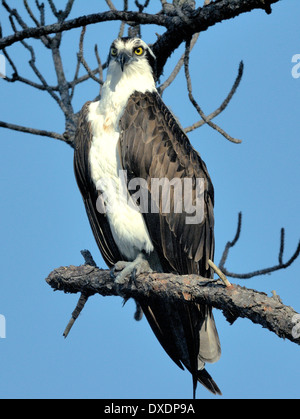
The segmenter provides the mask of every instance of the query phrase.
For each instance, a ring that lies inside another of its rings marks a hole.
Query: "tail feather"
[[[197,380],[207,389],[214,394],[222,395],[222,393],[221,391],[213,379],[210,375],[206,370],[207,369],[201,369],[203,370],[199,370],[197,376]]]
[[[199,342],[200,342],[198,358],[198,370],[202,369],[202,362],[214,363],[218,361],[221,355],[221,347],[218,334],[215,323],[214,317],[210,306],[205,306],[203,318],[202,323],[200,327],[199,334]]]
[[[214,362],[218,360],[220,356],[220,344],[213,317],[211,307],[187,304],[183,303],[172,303],[166,302],[163,306],[160,300],[151,300],[150,305],[148,302],[140,301],[142,309],[153,331],[161,344],[170,357],[179,367],[183,369],[182,364],[189,370],[193,378],[193,396],[195,399],[197,383],[199,382],[210,391],[214,394],[221,394],[220,390],[212,378],[204,368],[206,362]]]

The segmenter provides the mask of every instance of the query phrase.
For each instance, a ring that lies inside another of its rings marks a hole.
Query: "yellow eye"
[[[117,49],[113,47],[111,48],[111,52],[110,50],[112,56],[116,56],[117,54]]]
[[[138,47],[134,49],[134,53],[139,56],[141,56],[144,52],[144,48],[140,46],[141,47]]]

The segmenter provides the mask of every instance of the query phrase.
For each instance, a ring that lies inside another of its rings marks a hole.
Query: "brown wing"
[[[149,211],[143,214],[151,238],[165,272],[177,272],[181,274],[195,273],[205,277],[211,277],[211,271],[207,261],[214,257],[214,244],[213,187],[205,165],[170,112],[156,93],[143,93],[135,92],[130,98],[120,122],[120,148],[123,168],[127,171],[128,178],[142,178],[147,181],[149,198],[148,203],[152,201],[157,206],[158,212]],[[160,301],[152,301],[148,304],[141,301],[142,308],[156,336],[170,357],[181,367],[181,361],[193,375],[194,391],[198,380],[214,393],[220,393],[218,387],[203,367],[205,361],[214,362],[220,357],[220,345],[210,306],[205,306],[167,303],[162,305]],[[177,205],[174,189],[170,187],[170,212],[164,212],[161,203],[162,193],[158,199],[154,195],[152,179],[161,179],[166,178],[170,181],[175,178],[183,179],[188,178],[192,179],[192,202],[195,203],[197,179],[204,179],[204,212],[202,222],[195,224],[186,224],[186,217],[190,215],[181,207],[182,212],[176,213],[174,209]]]
[[[188,139],[160,98],[157,94],[135,92],[130,98],[120,123],[121,133],[120,141],[123,167],[127,172],[129,177],[139,177],[147,180],[152,205],[157,205],[158,213],[149,210],[144,216],[151,238],[160,257],[162,265],[170,271],[175,271],[181,274],[196,273],[208,278],[212,275],[207,259],[213,259],[214,253],[214,244],[213,187],[204,162],[193,148]],[[173,209],[177,204],[174,188],[170,187],[170,213],[163,213],[161,195],[158,202],[152,192],[153,179],[162,179],[163,177],[171,181],[177,177],[182,184],[183,179],[190,178],[192,183],[192,199],[195,204],[197,179],[204,179],[204,213],[201,222],[196,224],[187,224],[186,219],[191,215],[184,210],[184,205],[180,204],[179,213],[175,213]]]
[[[101,195],[96,189],[91,177],[89,161],[89,153],[92,136],[90,124],[87,119],[89,106],[91,102],[87,102],[83,107],[80,113],[78,123],[75,139],[74,166],[75,175],[79,189],[80,189],[88,217],[96,242],[107,265],[111,267],[122,258],[113,238],[106,215],[97,211],[96,204],[98,199],[98,209],[101,204]]]

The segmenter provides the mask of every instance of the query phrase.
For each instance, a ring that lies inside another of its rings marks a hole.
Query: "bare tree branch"
[[[12,21],[13,16],[24,31],[25,30],[29,28],[28,27],[26,23],[23,20],[17,10],[18,9],[11,9],[10,7],[5,0],[2,0],[2,4],[9,14],[10,17]],[[16,33],[19,31],[13,31]]]
[[[122,37],[124,36],[124,32],[126,24],[126,22],[124,21],[122,21],[120,27],[118,35],[118,37]],[[124,4],[123,11],[128,11],[128,0],[124,0]]]
[[[189,66],[190,44],[190,40],[188,40],[186,44],[186,50],[184,59],[185,77],[186,75],[187,86],[189,98],[191,102],[203,120],[210,126],[217,131],[222,135],[228,140],[234,143],[241,143],[241,140],[232,137],[228,134],[221,128],[217,125],[211,122],[206,116],[195,99],[192,93],[192,88],[191,79],[189,71]]]
[[[27,0],[22,0],[29,17],[35,26],[30,28],[17,11],[9,6],[6,1],[2,0],[2,5],[8,12],[13,34],[0,39],[0,46],[12,69],[13,73],[11,77],[6,77],[8,82],[20,81],[37,89],[47,91],[58,104],[64,113],[67,131],[63,134],[16,125],[0,121],[0,127],[60,140],[72,146],[77,117],[73,109],[72,102],[76,86],[92,78],[102,86],[103,82],[103,69],[107,67],[107,63],[102,65],[96,44],[95,54],[98,67],[92,70],[84,59],[83,44],[86,25],[117,20],[121,22],[119,36],[124,34],[125,25],[129,26],[129,33],[140,34],[140,25],[149,24],[161,26],[166,29],[163,35],[159,36],[152,48],[158,59],[157,77],[161,76],[166,61],[181,43],[186,42],[186,52],[180,59],[170,76],[160,87],[161,92],[170,85],[184,64],[190,101],[203,119],[190,127],[186,127],[186,133],[206,123],[219,132],[229,140],[237,143],[241,141],[233,138],[211,121],[225,109],[235,93],[243,75],[243,63],[240,63],[238,75],[230,92],[218,109],[206,116],[194,98],[189,71],[189,56],[192,43],[197,41],[198,34],[217,23],[255,9],[262,9],[270,13],[270,6],[280,0],[218,0],[211,2],[206,0],[204,6],[195,10],[191,7],[181,7],[188,5],[188,1],[169,3],[165,0],[161,0],[162,11],[156,14],[144,13],[145,8],[149,6],[150,0],[140,1],[134,0],[139,12],[128,11],[128,0],[124,0],[123,11],[116,10],[112,0],[106,0],[109,11],[67,20],[71,12],[74,0],[66,1],[64,9],[58,10],[53,0],[48,0],[48,5],[58,22],[45,26],[45,4],[35,0],[36,10],[31,9]],[[83,309],[89,297],[95,294],[121,296],[126,300],[133,297],[137,303],[136,319],[142,318],[139,303],[144,300],[159,299],[165,301],[206,304],[210,304],[223,312],[227,320],[232,323],[239,317],[247,318],[251,321],[261,325],[282,338],[286,338],[299,345],[300,341],[299,333],[293,333],[295,316],[299,316],[293,308],[284,305],[274,291],[272,298],[260,292],[228,283],[226,288],[221,282],[193,275],[158,274],[140,275],[135,281],[129,280],[123,285],[116,284],[108,271],[98,269],[89,252],[85,251],[83,255],[85,259],[85,265],[77,267],[73,266],[55,269],[46,280],[52,289],[81,294],[71,319],[64,333],[66,337],[79,314]],[[289,267],[300,254],[300,242],[295,252],[287,262],[283,263],[285,230],[281,228],[278,262],[275,266],[243,274],[230,273],[225,266],[230,250],[238,242],[241,232],[242,219],[240,213],[236,235],[233,240],[227,243],[220,262],[221,274],[236,278],[249,278]],[[78,57],[73,81],[68,81],[65,74],[60,48],[62,39],[62,32],[82,27]],[[37,67],[35,49],[24,40],[29,38],[40,39],[51,52],[57,78],[57,86],[50,86]],[[16,64],[7,51],[8,47],[19,41],[31,54],[30,65],[40,83],[21,77]],[[79,77],[80,63],[82,63],[88,73]]]
[[[221,0],[206,5],[188,13],[185,10],[185,15],[186,19],[176,16],[171,17],[163,13],[154,14],[125,11],[110,10],[105,12],[83,16],[74,19],[40,27],[30,28],[25,28],[21,31],[7,37],[0,39],[0,50],[21,40],[28,38],[36,38],[53,33],[60,33],[75,28],[106,21],[113,21],[118,20],[126,22],[134,22],[137,24],[152,24],[166,27],[167,31],[161,36],[153,46],[154,52],[159,58],[158,62],[157,75],[161,76],[165,63],[175,49],[185,40],[189,38],[195,33],[204,31],[209,27],[224,20],[230,19],[246,12],[256,9],[262,9],[268,12],[270,11],[270,5],[278,2],[280,0]]]
[[[165,82],[158,87],[158,90],[161,95],[162,95],[165,89],[168,88],[175,79],[180,71],[184,63],[184,61],[185,53],[183,53],[176,65],[174,69],[170,75]],[[194,35],[193,36],[191,42],[190,48],[192,50],[196,43],[198,39],[200,34],[199,33]]]
[[[103,68],[100,56],[98,50],[98,46],[99,45],[95,44],[94,49],[95,54],[98,65],[98,69],[100,85],[100,89],[99,93],[100,97],[101,97],[104,77],[103,76]]]
[[[90,75],[88,74],[84,75],[80,77],[76,78],[76,71],[75,74],[73,81],[69,82],[68,83],[68,87],[72,89],[77,86],[77,85],[86,81],[90,79]],[[91,70],[91,73],[94,75],[99,73],[99,68],[95,68],[97,69]],[[103,71],[107,66],[107,63],[104,63],[102,67],[103,67]],[[77,75],[78,77],[78,72]]]
[[[1,0],[3,7],[7,10],[14,34],[4,38],[0,39],[0,49],[4,50],[13,71],[12,77],[7,77],[7,82],[13,82],[18,81],[41,90],[47,91],[60,107],[64,114],[66,122],[66,131],[71,139],[74,135],[77,119],[72,106],[75,86],[91,78],[102,85],[102,77],[96,77],[106,67],[106,63],[100,68],[99,54],[95,53],[99,68],[92,70],[84,60],[83,54],[79,57],[88,74],[83,76],[79,77],[79,63],[77,63],[74,79],[70,82],[66,79],[60,50],[61,32],[99,22],[119,20],[122,22],[120,31],[123,31],[125,22],[132,27],[132,31],[140,31],[139,24],[152,24],[164,26],[167,30],[155,43],[152,47],[158,58],[158,76],[162,73],[163,67],[167,59],[172,53],[184,40],[218,22],[256,8],[266,9],[266,2],[262,0],[249,0],[246,6],[243,0],[221,0],[194,10],[187,2],[181,3],[175,3],[175,7],[168,11],[167,2],[161,2],[164,11],[154,14],[144,13],[144,9],[149,5],[149,1],[142,2],[136,1],[139,12],[128,11],[128,1],[124,0],[124,11],[116,11],[112,2],[106,2],[111,10],[104,12],[80,17],[67,21],[75,0],[67,0],[64,10],[57,10],[53,0],[48,0],[49,7],[58,21],[51,25],[45,25],[45,5],[36,0],[36,6],[40,15],[40,22],[36,17],[27,0],[23,0],[24,5],[31,20],[35,23],[36,27],[30,28],[22,18],[16,9],[12,9],[5,0]],[[57,86],[50,86],[37,67],[34,48],[25,42],[25,38],[39,38],[47,48],[51,50],[58,83]],[[31,57],[29,64],[41,83],[29,80],[19,75],[16,64],[4,48],[19,41],[30,51]],[[203,114],[203,120],[226,136],[227,134],[213,123]],[[181,59],[171,78],[175,77],[182,63]],[[275,3],[279,0],[267,0],[268,4]],[[214,114],[227,105],[225,100],[221,107]],[[16,27],[16,23],[22,27],[20,32]],[[49,34],[56,34],[51,38]]]
[[[44,130],[31,128],[4,122],[0,120],[0,127],[21,132],[48,137],[51,138],[63,141],[70,145],[73,143],[69,140],[68,136],[64,134],[62,135],[57,133]]]
[[[240,83],[243,73],[244,66],[243,61],[241,61],[239,67],[238,74],[229,94],[220,106],[220,107],[205,118],[209,121],[216,117],[217,116],[222,112],[223,112],[229,103],[236,91]],[[192,131],[200,127],[206,123],[207,122],[203,119],[186,128],[185,129],[186,134],[187,133]]]
[[[44,26],[45,24],[45,4],[43,3],[40,4],[38,0],[35,1],[35,2],[38,9],[40,13],[40,26]]]
[[[23,0],[23,3],[25,7],[27,12],[37,27],[40,26],[40,23],[36,18],[29,5],[27,0]]]
[[[74,82],[71,86],[66,79],[60,52],[61,33],[57,33],[53,38],[46,36],[41,36],[41,40],[46,47],[51,50],[54,65],[58,83],[56,87],[50,86],[42,74],[37,67],[36,62],[36,54],[34,48],[22,39],[20,42],[30,53],[31,57],[29,64],[37,78],[40,80],[41,84],[35,82],[24,78],[19,75],[16,64],[4,48],[4,54],[13,70],[13,77],[6,77],[6,82],[14,82],[19,81],[41,90],[47,91],[50,95],[57,103],[63,112],[65,117],[66,125],[66,132],[63,136],[43,130],[37,130],[32,128],[22,127],[4,122],[1,126],[24,132],[47,136],[62,140],[72,145],[72,137],[75,131],[77,117],[74,113],[72,105],[72,95],[74,88],[77,83]],[[18,32],[16,23],[20,25],[24,30],[28,27],[16,9],[11,9],[5,0],[3,0],[2,4],[8,12],[11,26],[16,35]],[[57,11],[53,2],[50,0],[49,3],[52,11],[57,18],[59,23],[62,23],[69,15],[73,6],[74,0],[68,0],[64,10]],[[30,17],[38,27],[41,27],[32,10],[29,6],[27,0],[23,0],[25,8]],[[40,12],[41,24],[44,23],[44,4],[40,5],[36,0],[36,6]],[[70,86],[73,90],[70,92]]]
[[[291,307],[285,306],[277,295],[270,297],[263,293],[235,285],[225,287],[222,282],[200,277],[196,275],[186,275],[182,276],[170,274],[152,273],[147,275],[141,274],[133,281],[129,280],[123,285],[116,284],[112,278],[109,270],[101,270],[94,266],[84,265],[79,267],[73,266],[59,268],[50,273],[46,280],[53,289],[71,293],[79,293],[90,296],[98,293],[104,296],[120,296],[126,299],[133,298],[139,301],[155,299],[174,302],[183,301],[187,304],[192,303],[208,303],[222,311],[228,321],[232,324],[238,317],[247,318],[253,322],[261,325],[282,338],[286,338],[299,345],[300,337],[293,332],[295,315],[298,313]]]
[[[73,6],[75,0],[68,0],[66,5],[65,10],[57,10],[53,0],[48,0],[48,2],[52,11],[53,15],[59,20],[57,21],[64,21],[69,15]]]
[[[18,12],[17,9],[11,9],[9,5],[7,4],[5,0],[3,0],[2,4],[9,13],[9,19],[13,28],[15,34],[18,32],[13,24],[13,18],[17,19],[16,20],[23,30],[28,28],[28,26],[22,18]],[[33,20],[37,27],[40,27],[44,25],[44,9],[43,5],[40,6],[37,2],[37,7],[39,8],[41,17],[41,22],[38,22],[28,4],[27,0],[23,0],[23,3],[28,14],[32,20]],[[48,36],[41,36],[40,39],[48,49],[51,38]]]
[[[81,294],[75,309],[72,314],[71,318],[63,334],[63,335],[66,339],[68,335],[76,320],[80,314],[88,300],[89,297],[90,296],[84,293],[81,293]]]
[[[228,241],[226,245],[222,256],[219,265],[219,267],[224,274],[231,277],[241,279],[248,279],[257,276],[268,274],[278,270],[285,269],[291,265],[300,255],[300,240],[294,253],[287,262],[283,263],[284,241],[285,236],[285,232],[284,228],[281,229],[280,238],[280,247],[278,259],[279,263],[271,267],[253,271],[248,273],[240,274],[229,272],[224,266],[227,260],[230,249],[235,246],[240,237],[242,224],[242,213],[240,212],[238,216],[238,221],[237,230],[234,238],[232,241]]]
[[[41,82],[41,85],[26,79],[20,77],[17,70],[16,66],[13,61],[5,50],[4,54],[8,60],[13,69],[14,73],[12,78],[7,78],[7,80],[12,82],[17,81],[21,81],[38,89],[47,91],[50,95],[58,104],[66,115],[66,108],[64,108],[64,102],[59,99],[59,96],[54,93],[54,88],[50,87],[45,79],[41,73],[38,69],[36,65],[36,55],[33,47],[23,40],[19,42],[30,52],[31,58],[29,61],[29,64],[35,74]],[[8,5],[4,2],[6,9],[10,12],[9,19],[14,33],[18,33],[16,26],[14,22],[14,17],[19,24],[23,27],[27,27],[23,20],[21,18],[18,12],[14,9],[10,9]],[[53,47],[53,44],[46,39],[43,44],[48,48]],[[58,92],[60,90],[60,86],[58,84],[57,88]]]
[[[33,47],[28,44],[24,41],[21,41],[21,44],[29,51],[31,55],[31,59],[29,60],[29,64],[35,74],[41,82],[44,90],[48,92],[50,95],[57,103],[64,112],[63,106],[64,108],[63,103],[60,99],[58,95],[53,91],[42,74],[38,69],[36,65],[36,56]],[[59,84],[58,86],[58,91],[59,89]]]
[[[79,51],[77,55],[78,57],[78,61],[81,62],[88,74],[91,79],[95,81],[102,86],[103,84],[103,80],[98,79],[93,73],[84,58],[83,48],[84,38],[86,32],[86,28],[85,25],[82,29],[80,39],[79,47]],[[100,75],[102,72],[102,67],[100,71],[99,69],[98,71]],[[99,67],[99,60],[98,62],[98,69]]]
[[[105,12],[83,16],[67,21],[61,23],[57,23],[36,28],[27,28],[14,34],[1,39],[0,40],[0,50],[24,39],[31,38],[39,38],[40,36],[55,33],[59,33],[84,26],[101,22],[121,20],[131,22],[131,21],[143,24],[153,24],[161,26],[167,26],[168,24],[169,18],[161,15],[154,15],[145,13],[117,11],[109,11]]]
[[[112,1],[110,0],[106,0],[104,1],[108,4],[106,5],[111,9],[109,10],[115,11],[117,10]]]
[[[4,48],[3,53],[3,54],[6,58],[12,68],[13,72],[12,77],[6,76],[3,80],[10,83],[20,82],[42,91],[48,91],[48,89],[52,90],[54,92],[59,90],[58,85],[54,86],[39,84],[33,81],[23,77],[20,75],[15,64],[10,56]],[[80,83],[80,81],[78,78],[78,83]]]
[[[161,75],[165,64],[171,53],[183,42],[190,38],[195,33],[206,31],[210,27],[219,22],[233,18],[243,13],[249,12],[255,9],[261,9],[270,12],[270,5],[278,2],[280,0],[219,0],[210,3],[193,11],[188,14],[191,24],[184,22],[180,17],[176,16],[172,17],[170,23],[166,26],[168,30],[160,37],[154,45],[153,48],[155,54],[160,57],[157,67],[158,78]]]

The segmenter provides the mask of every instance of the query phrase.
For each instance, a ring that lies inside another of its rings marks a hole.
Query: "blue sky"
[[[52,291],[44,280],[53,269],[62,266],[83,264],[80,249],[89,249],[100,267],[105,267],[93,238],[73,173],[73,150],[66,145],[54,140],[0,129],[1,250],[0,313],[6,318],[6,339],[0,339],[0,398],[190,398],[192,394],[192,381],[189,373],[181,371],[162,350],[145,319],[139,322],[133,321],[134,304],[131,300],[123,308],[121,298],[95,296],[91,298],[66,340],[61,336],[79,297]],[[226,242],[234,237],[238,212],[243,211],[243,228],[239,243],[231,252],[226,266],[229,270],[241,273],[271,266],[277,263],[281,227],[286,228],[285,261],[295,251],[299,238],[299,130],[300,78],[292,78],[292,56],[300,54],[299,33],[300,4],[297,0],[276,3],[270,16],[262,11],[255,11],[218,24],[202,33],[191,57],[193,92],[204,112],[209,113],[218,107],[229,91],[236,76],[240,60],[244,60],[245,70],[241,85],[229,106],[215,121],[231,135],[243,140],[242,145],[233,145],[209,127],[203,127],[188,135],[206,163],[215,187],[216,249],[215,261],[219,261]],[[238,319],[231,327],[220,312],[214,310],[222,347],[222,356],[219,362],[208,366],[208,370],[220,387],[225,398],[298,398],[300,394],[299,379],[300,374],[299,347],[244,319]],[[52,99],[45,94],[19,84],[10,84],[1,79],[0,120],[27,126],[61,132],[65,129],[63,116]],[[286,304],[300,310],[299,259],[289,269],[249,280],[232,281],[270,294],[274,289]],[[199,119],[187,96],[183,71],[163,96],[166,103],[179,118],[184,127]],[[103,63],[111,42],[119,31],[116,22],[88,27],[85,45],[86,59],[94,66],[93,46],[97,42]],[[74,30],[63,37],[63,50],[67,77],[72,80],[80,31]],[[56,83],[51,60],[38,41],[34,41],[40,70],[51,84]],[[74,100],[75,111],[98,94],[98,84],[91,82],[78,88]],[[9,49],[23,76],[35,79],[28,65],[29,53],[18,45]],[[77,1],[70,17],[99,12],[99,0]],[[163,34],[163,28],[148,27],[143,29],[143,39],[150,43],[156,40],[155,32]],[[162,82],[184,50],[181,46],[167,64]],[[11,33],[5,13],[0,13],[4,35]],[[197,392],[197,398],[214,398],[200,385]],[[9,1],[15,8],[21,2]],[[153,0],[153,6],[158,8],[158,0]],[[48,13],[48,23],[54,22]],[[123,2],[115,0],[116,7]]]

